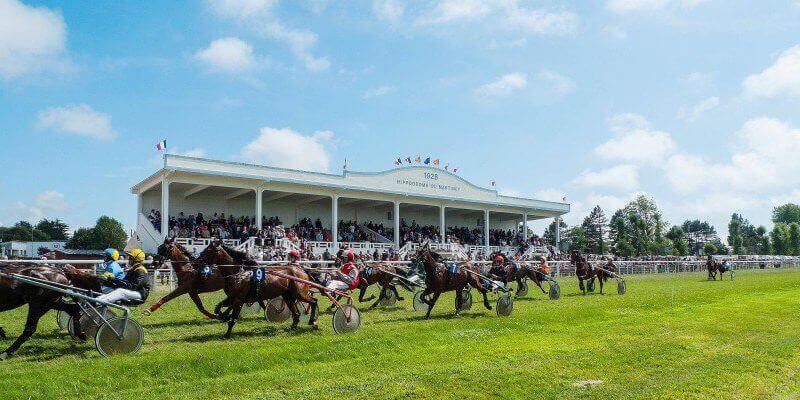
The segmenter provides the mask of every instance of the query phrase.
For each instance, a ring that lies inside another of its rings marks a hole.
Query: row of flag
[[[430,157],[423,158],[419,156],[412,159],[412,157],[401,158],[397,158],[394,162],[394,166],[400,166],[406,164],[415,164],[413,163],[438,166],[440,166],[440,159],[433,159]],[[450,168],[449,164],[445,164],[443,168],[449,172]],[[458,172],[459,168],[453,168],[452,170],[453,174]]]

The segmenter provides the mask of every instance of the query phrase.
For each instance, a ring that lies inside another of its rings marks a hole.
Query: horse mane
[[[244,251],[237,250],[229,246],[223,244],[219,246],[233,258],[235,262],[251,266],[258,264]]]
[[[195,261],[196,257],[187,249],[183,247],[183,246],[179,244],[173,243],[173,245],[179,249],[179,251],[191,261]]]

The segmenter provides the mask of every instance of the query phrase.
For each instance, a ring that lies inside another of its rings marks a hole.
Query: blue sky
[[[732,211],[741,212],[755,223],[768,225],[772,206],[800,197],[800,1],[669,0],[524,1],[520,0],[337,1],[221,0],[177,2],[86,2],[0,0],[0,187],[0,223],[59,216],[75,227],[90,224],[100,213],[115,216],[131,226],[136,202],[128,188],[159,168],[155,143],[165,137],[174,153],[338,172],[346,156],[351,170],[388,170],[397,156],[431,156],[460,169],[459,175],[484,187],[494,180],[502,193],[557,200],[566,195],[575,210],[566,221],[575,224],[597,203],[610,214],[640,192],[655,197],[672,224],[691,218],[709,219],[723,232]]]

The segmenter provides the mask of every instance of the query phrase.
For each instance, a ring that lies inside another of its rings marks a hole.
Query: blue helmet
[[[107,248],[109,249],[104,250],[103,255],[108,258],[112,259],[114,261],[118,261],[119,259],[119,252],[115,249],[111,248]]]

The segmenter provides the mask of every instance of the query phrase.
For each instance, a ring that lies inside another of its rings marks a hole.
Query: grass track
[[[575,280],[562,280],[562,299],[554,302],[531,290],[528,299],[517,300],[512,317],[502,319],[475,302],[472,311],[453,318],[453,296],[442,296],[430,321],[410,309],[410,294],[398,309],[363,312],[363,328],[354,335],[334,335],[329,314],[321,316],[321,331],[289,331],[286,325],[272,326],[251,316],[237,324],[232,341],[218,341],[225,326],[202,318],[187,297],[173,301],[150,317],[136,316],[147,332],[144,348],[135,355],[104,359],[88,344],[73,344],[55,329],[54,314],[46,315],[38,333],[14,358],[0,363],[0,399],[338,399],[381,398],[424,399],[503,398],[589,399],[625,398],[638,399],[800,399],[800,271],[739,271],[735,281],[707,282],[701,274],[655,275],[628,277],[628,295],[618,296],[612,283],[608,295],[579,296]],[[20,333],[25,309],[0,314],[0,325],[13,337]],[[204,303],[211,305],[221,297],[205,295]]]

